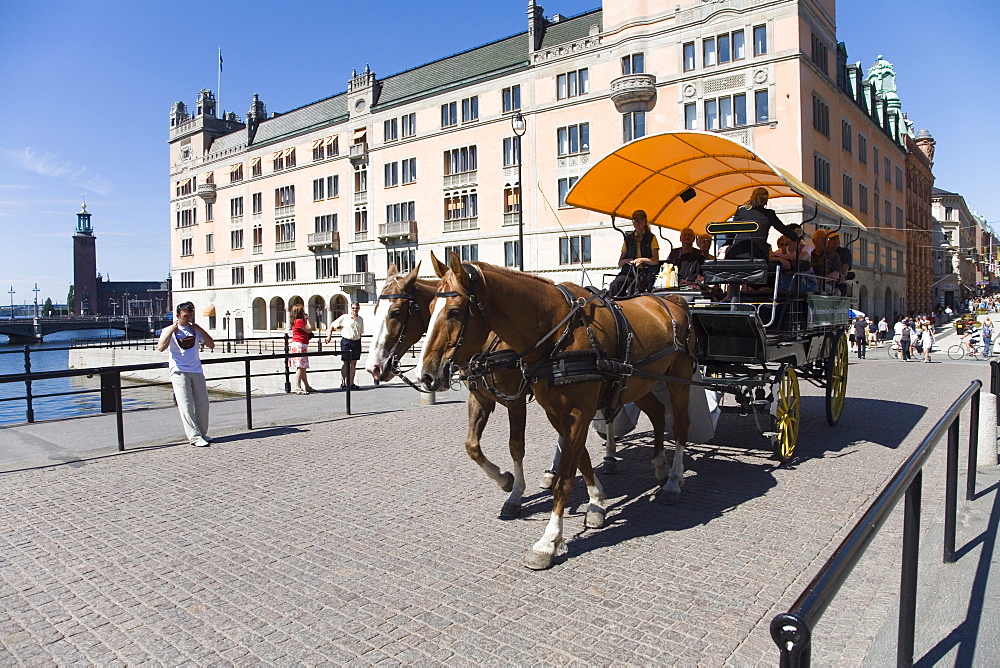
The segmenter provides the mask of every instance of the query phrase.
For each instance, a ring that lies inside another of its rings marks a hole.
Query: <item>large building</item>
[[[850,209],[869,229],[847,232],[858,281],[850,287],[858,305],[874,315],[891,315],[906,308],[905,211],[920,204],[908,201],[905,183],[907,126],[903,120],[892,67],[880,57],[865,75],[860,64],[848,64],[846,48],[837,40],[835,0],[741,0],[697,1],[609,0],[599,9],[573,17],[543,16],[541,6],[528,1],[525,32],[382,78],[366,66],[349,77],[346,91],[282,114],[269,114],[256,94],[244,122],[232,113],[217,115],[212,91],[202,90],[192,111],[178,101],[169,115],[173,287],[179,300],[192,300],[207,313],[229,313],[236,321],[217,323],[220,329],[261,336],[285,328],[290,304],[305,303],[314,325],[321,329],[351,301],[370,302],[391,261],[404,270],[423,260],[421,274],[430,275],[429,252],[518,266],[523,223],[523,268],[555,279],[600,284],[615,268],[622,240],[606,217],[564,206],[565,194],[590,165],[632,138],[684,128],[716,131],[743,143]],[[774,201],[786,222],[812,218],[811,223],[836,228],[840,221],[798,200]]]

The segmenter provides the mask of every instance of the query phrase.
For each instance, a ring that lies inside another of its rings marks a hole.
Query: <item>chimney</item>
[[[543,14],[543,8],[536,4],[534,0],[529,0],[527,9],[528,21],[528,25],[529,47],[532,52],[539,50],[543,39],[545,27],[545,20]]]

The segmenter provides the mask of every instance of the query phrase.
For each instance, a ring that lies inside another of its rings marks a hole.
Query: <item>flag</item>
[[[222,72],[223,68],[223,58],[221,52],[221,46],[219,49],[219,71]]]

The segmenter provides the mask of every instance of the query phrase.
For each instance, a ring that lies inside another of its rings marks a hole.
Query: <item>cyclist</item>
[[[980,340],[980,330],[970,328],[967,334],[964,335],[961,340],[961,344],[965,347],[967,354],[974,355],[976,350],[979,348]]]

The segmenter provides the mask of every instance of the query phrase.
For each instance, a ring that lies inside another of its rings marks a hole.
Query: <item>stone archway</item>
[[[886,288],[884,300],[885,316],[888,322],[895,322],[895,314],[893,294],[891,288]]]
[[[858,294],[859,303],[858,306],[860,310],[870,317],[872,316],[869,307],[869,303],[867,286],[861,284]]]
[[[307,311],[309,320],[312,327],[316,332],[325,330],[327,326],[326,313],[326,303],[323,297],[318,295],[314,295],[310,297]]]
[[[251,306],[252,316],[252,328],[255,330],[267,330],[267,306],[265,300],[260,297],[254,299]]]
[[[280,297],[273,297],[270,302],[269,314],[270,318],[270,330],[284,330],[286,327],[286,310],[284,300]]]
[[[333,296],[330,300],[331,322],[335,321],[339,317],[347,313],[349,304],[346,296],[339,294]]]

